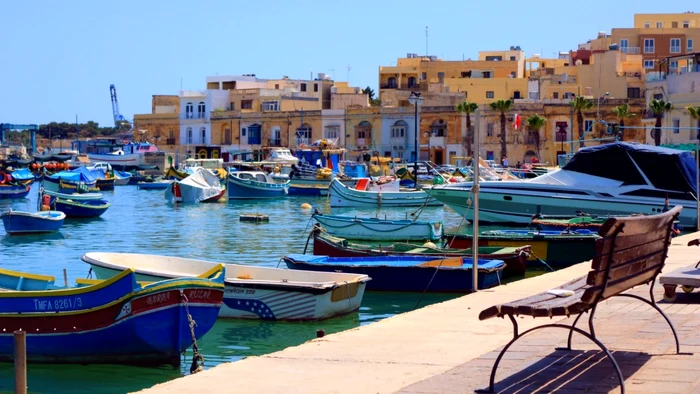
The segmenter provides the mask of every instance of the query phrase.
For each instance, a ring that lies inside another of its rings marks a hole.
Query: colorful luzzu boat
[[[0,286],[6,289],[0,292],[0,361],[13,360],[14,348],[13,332],[20,330],[26,332],[26,353],[28,362],[55,363],[82,363],[165,364],[180,365],[182,353],[211,329],[215,322],[223,299],[224,265],[219,265],[195,278],[165,280],[146,284],[137,284],[135,271],[128,269],[107,280],[81,280],[77,288],[55,288],[53,277],[0,270]],[[192,328],[190,318],[196,323]]]

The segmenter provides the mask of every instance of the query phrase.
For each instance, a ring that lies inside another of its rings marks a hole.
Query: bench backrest
[[[588,275],[587,283],[591,287],[586,290],[582,298],[582,302],[593,304],[604,299],[608,298],[654,279],[661,271],[665,262],[672,235],[673,223],[679,215],[682,207],[678,206],[666,212],[655,215],[630,217],[610,218],[604,223],[599,232],[601,238],[596,241],[596,254],[593,260],[591,270]]]

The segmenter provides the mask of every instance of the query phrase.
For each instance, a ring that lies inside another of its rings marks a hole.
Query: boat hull
[[[265,183],[245,180],[241,180],[233,176],[229,176],[227,181],[228,199],[266,199],[283,198],[288,194],[289,182],[281,184],[277,183]]]
[[[358,190],[348,187],[337,180],[333,180],[330,185],[329,190],[331,207],[375,207],[379,206],[396,207],[442,206],[443,204],[422,191],[366,191]]]
[[[19,186],[11,185],[0,185],[0,199],[16,199],[25,198],[29,193],[31,189],[31,185],[17,185]]]
[[[138,182],[137,185],[138,189],[147,190],[162,190],[166,189],[170,186],[172,182]]]
[[[52,211],[46,211],[39,214],[24,212],[5,212],[0,215],[6,232],[11,235],[42,233],[47,233],[59,231],[63,224],[66,215],[60,212]]]
[[[92,217],[98,217],[105,213],[111,204],[105,200],[82,201],[72,201],[57,199],[51,205],[57,210],[65,213],[67,217],[85,218]]]
[[[136,167],[142,164],[142,154],[126,154],[122,155],[104,154],[97,154],[89,153],[88,157],[91,162],[104,162],[108,163],[113,166],[122,167]]]
[[[96,187],[101,191],[114,190],[115,183],[115,179],[113,178],[109,178],[111,179],[97,179],[96,182]]]
[[[318,288],[298,286],[296,290],[290,289],[290,285],[270,283],[241,284],[228,280],[225,283],[225,290],[223,304],[219,312],[219,317],[223,318],[280,321],[309,321],[326,319],[355,312],[359,309],[365,290],[367,281],[363,280],[341,284],[328,288]],[[100,280],[110,278],[121,272],[116,269],[97,264],[93,261],[84,257],[83,260],[90,264],[93,271]],[[173,277],[166,274],[143,273],[137,270],[136,276],[139,281],[155,281]]]
[[[431,222],[407,220],[386,220],[374,218],[363,218],[336,216],[331,215],[313,214],[314,219],[321,224],[327,233],[334,236],[348,239],[361,240],[394,241],[424,241],[429,240],[433,241],[441,239],[443,234],[443,227],[441,222]]]

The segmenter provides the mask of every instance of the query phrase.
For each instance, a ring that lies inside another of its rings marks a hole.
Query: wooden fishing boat
[[[330,235],[347,239],[362,240],[391,241],[434,241],[442,238],[443,232],[443,224],[439,221],[399,220],[393,220],[374,218],[361,218],[336,215],[326,215],[316,211],[311,215],[324,229]]]
[[[46,190],[63,193],[82,192],[90,192],[99,191],[96,185],[96,179],[90,170],[84,167],[79,167],[73,170],[62,171],[49,175],[45,175],[42,181],[42,187]]]
[[[107,201],[102,199],[102,195],[98,193],[77,194],[65,194],[42,190],[40,193],[40,200],[46,195],[50,196],[49,204],[52,209],[65,213],[67,217],[99,217],[112,205]]]
[[[181,171],[175,168],[171,165],[165,173],[164,175],[165,179],[174,180],[182,180],[188,177],[190,174],[184,171]]]
[[[318,273],[235,264],[226,264],[226,272],[224,304],[220,312],[220,317],[231,318],[273,320],[318,320],[346,314],[356,311],[360,306],[369,277],[360,274]],[[109,278],[127,268],[134,269],[139,280],[157,280],[165,278],[191,277],[200,271],[216,265],[212,262],[192,259],[154,255],[118,253],[88,253],[81,257],[91,268],[98,278]]]
[[[32,185],[25,185],[21,183],[15,184],[0,184],[0,199],[16,199],[25,198],[29,193]]]
[[[113,171],[114,175],[114,186],[121,186],[128,185],[130,182],[132,176],[130,173],[115,170]]]
[[[472,291],[472,258],[464,257],[443,258],[432,256],[408,256],[335,257],[295,254],[282,257],[289,269],[328,272],[345,272],[369,275],[372,279],[368,284],[367,290],[380,291],[423,292],[451,292],[466,293]],[[502,260],[478,260],[478,289],[484,289],[499,285],[505,264]]]
[[[233,171],[229,173],[227,180],[228,199],[249,199],[272,198],[280,198],[285,197],[288,193],[289,181],[281,183],[275,181],[267,174],[261,171]]]
[[[137,283],[135,271],[127,269],[104,281],[92,281],[87,285],[74,288],[55,288],[53,278],[4,270],[0,271],[0,284],[15,290],[0,291],[0,354],[0,361],[12,361],[14,354],[13,332],[19,330],[26,331],[26,354],[28,362],[51,363],[78,363],[163,364],[180,365],[181,353],[193,344],[213,327],[222,303],[224,270],[223,264],[217,266],[195,278],[167,280],[143,285]]]
[[[564,231],[568,229],[573,230],[585,230],[597,232],[606,220],[610,218],[609,216],[601,217],[584,216],[568,217],[559,217],[537,216],[531,220],[531,226],[544,231]]]
[[[367,190],[369,183],[369,178],[359,179],[354,188],[352,188],[344,184],[337,179],[332,180],[329,187],[330,203],[330,207],[375,207],[379,206],[402,207],[440,206],[443,204],[420,190],[416,191],[409,191],[395,190],[392,188],[385,190],[378,188],[371,190]]]
[[[481,232],[478,237],[479,247],[486,246],[512,246],[531,245],[530,261],[541,259],[552,267],[565,267],[592,259],[595,254],[595,240],[600,237],[594,232],[585,230],[573,231],[508,230],[494,230]],[[471,248],[473,244],[472,234],[445,234],[445,247],[452,248]]]
[[[49,211],[31,212],[13,211],[11,210],[0,214],[6,233],[10,235],[26,234],[45,233],[54,232],[59,230],[63,224],[66,215],[62,212],[58,211]]]
[[[431,256],[432,258],[473,256],[473,249],[461,249],[441,248],[431,244],[419,245],[407,243],[397,243],[386,245],[364,245],[350,242],[342,238],[336,238],[314,228],[313,235],[313,254],[334,257],[354,257],[414,255]],[[503,260],[505,264],[503,276],[508,277],[521,276],[525,274],[530,253],[530,245],[516,247],[486,246],[479,248],[479,259],[490,260]]]

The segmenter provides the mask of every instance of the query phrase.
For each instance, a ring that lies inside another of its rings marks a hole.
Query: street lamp
[[[604,96],[598,98],[597,103],[597,119],[600,119],[600,104],[601,100],[604,101],[606,101],[610,94],[608,93],[610,92],[605,92]]]
[[[409,97],[409,103],[414,106],[414,158],[414,187],[418,190],[418,164],[417,166],[418,158],[418,107],[423,103],[424,99],[421,95],[422,94],[412,91]]]

